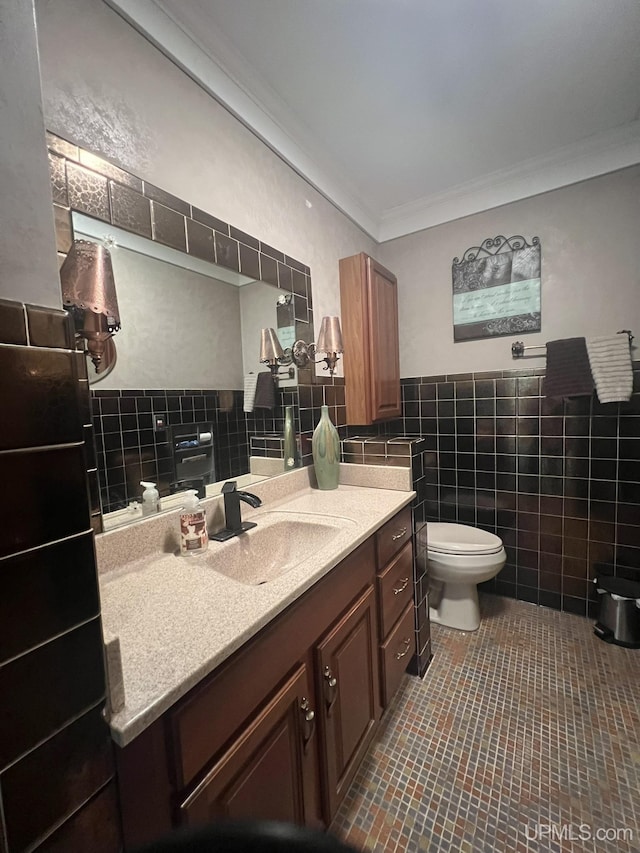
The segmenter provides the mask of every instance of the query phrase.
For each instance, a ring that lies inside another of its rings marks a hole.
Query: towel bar
[[[511,344],[511,352],[513,358],[519,358],[526,357],[524,351],[536,349],[546,349],[546,344],[527,346],[521,341],[517,341]],[[630,347],[634,339],[634,336],[631,330],[622,329],[616,334],[627,334]],[[542,357],[544,353],[540,353],[535,356],[529,356],[532,357]]]

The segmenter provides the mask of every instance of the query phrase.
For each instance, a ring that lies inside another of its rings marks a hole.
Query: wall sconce
[[[87,349],[97,373],[102,372],[105,350],[110,339],[121,327],[111,258],[108,250],[104,245],[84,240],[75,240],[60,269],[61,286],[64,306],[72,315],[77,335],[85,339],[87,343]]]
[[[278,383],[279,369],[281,365],[290,365],[292,360],[289,349],[285,355],[276,332],[273,328],[261,328],[261,336],[259,362],[267,364],[272,374],[274,382]],[[294,373],[293,368],[289,368],[286,374],[289,378],[294,378]]]
[[[333,376],[336,365],[339,358],[339,354],[344,352],[339,316],[323,316],[320,331],[316,344],[307,344],[301,340],[295,342],[292,348],[292,357],[295,364],[299,367],[306,367],[310,362],[317,363],[326,362],[325,369],[329,370],[330,375]],[[315,357],[318,352],[325,352],[326,356],[316,362]]]

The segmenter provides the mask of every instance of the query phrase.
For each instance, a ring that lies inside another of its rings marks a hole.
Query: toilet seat
[[[427,549],[433,553],[457,555],[486,555],[497,554],[503,549],[503,543],[499,537],[486,531],[466,525],[453,523],[429,522],[427,526]]]

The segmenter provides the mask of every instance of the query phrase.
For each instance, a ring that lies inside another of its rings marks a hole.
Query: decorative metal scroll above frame
[[[506,237],[500,235],[484,240],[481,245],[467,249],[460,261],[456,256],[452,263],[454,341],[462,341],[527,332],[538,332],[541,328],[541,301],[540,288],[541,266],[541,248],[539,238],[534,236],[529,244],[523,236]]]

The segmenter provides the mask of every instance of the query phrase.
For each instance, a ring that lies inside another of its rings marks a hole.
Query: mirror
[[[220,278],[221,270],[214,265],[75,212],[72,216],[74,238],[105,244],[109,248],[117,290],[122,327],[112,340],[118,357],[109,374],[96,375],[94,366],[88,362],[89,381],[96,389],[145,390],[161,388],[242,389],[244,375],[265,370],[258,357],[261,327],[277,328],[279,337],[288,338],[293,330],[279,310],[279,299],[284,305],[291,295],[269,284],[237,275],[230,284]],[[295,368],[292,364],[292,376],[283,368],[279,380],[280,388],[295,384]]]
[[[62,139],[48,133],[49,151],[58,244],[61,261],[75,238],[106,243],[112,258],[122,327],[114,338],[118,358],[111,372],[90,385],[103,529],[141,519],[141,509],[129,507],[142,496],[141,480],[158,483],[164,510],[180,504],[180,489],[205,486],[207,495],[216,493],[224,480],[237,479],[244,487],[252,481],[284,472],[281,443],[285,405],[295,406],[297,432],[305,435],[299,424],[298,383],[313,384],[310,370],[282,367],[272,407],[245,411],[243,390],[246,374],[268,372],[259,362],[260,328],[275,327],[284,348],[299,338],[312,343],[314,336],[309,269],[292,258]]]

